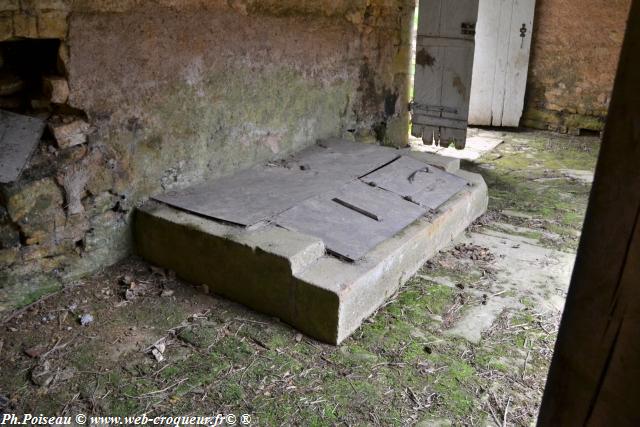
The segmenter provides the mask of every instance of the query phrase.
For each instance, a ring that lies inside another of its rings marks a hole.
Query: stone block
[[[48,240],[53,237],[57,227],[66,222],[63,207],[62,191],[50,177],[40,180],[24,184],[15,184],[3,190],[3,196],[6,201],[7,210],[10,218],[21,230],[25,238],[25,243],[29,245],[38,243]]]
[[[84,162],[76,163],[68,167],[58,175],[58,183],[63,186],[65,191],[66,197],[67,211],[69,215],[76,215],[84,212],[84,207],[81,200],[85,193],[85,188],[89,178],[90,172]]]
[[[58,51],[57,60],[57,65],[58,71],[66,75],[70,74],[69,73],[69,51],[68,47],[66,43],[62,42],[59,47]]]
[[[67,19],[68,15],[66,12],[54,11],[47,12],[41,12],[38,16],[38,34],[40,38],[57,38],[63,40],[67,38],[68,27],[68,23]]]
[[[71,0],[28,0],[33,4],[31,7],[38,10],[61,11],[66,11],[70,9],[71,4]]]
[[[91,227],[89,220],[85,215],[71,215],[67,217],[66,222],[64,226],[57,235],[58,235],[58,238],[68,241],[76,242],[83,239],[86,233]]]
[[[15,262],[20,260],[20,253],[18,248],[10,248],[8,249],[0,249],[0,270],[5,269],[15,263]]]
[[[82,144],[87,142],[87,136],[91,129],[89,124],[85,121],[81,119],[66,118],[68,119],[60,121],[59,120],[55,120],[50,123],[49,127],[56,140],[58,147],[62,148],[66,148]]]
[[[360,261],[352,263],[325,255],[324,243],[320,239],[280,228],[270,226],[254,229],[241,229],[155,203],[148,203],[135,213],[134,234],[137,252],[150,261],[173,270],[184,279],[199,284],[206,284],[211,291],[283,320],[316,339],[336,345],[346,338],[414,273],[420,266],[486,210],[488,199],[486,186],[480,175],[459,171],[456,173],[473,184],[440,207],[429,219],[421,218],[372,250]]]
[[[10,110],[14,110],[21,109],[24,105],[24,99],[19,96],[6,96],[4,97],[0,97],[0,109]]]
[[[58,242],[50,241],[28,246],[21,249],[22,258],[25,262],[40,260],[44,258],[48,258],[65,254],[73,253],[75,248],[74,241],[62,241]]]
[[[23,90],[24,86],[24,80],[17,76],[9,74],[4,75],[0,76],[0,96],[8,96],[13,95]]]
[[[85,160],[86,167],[91,171],[91,175],[85,187],[89,193],[95,195],[109,191],[114,191],[114,187],[116,183],[116,174],[111,166],[109,161],[101,151],[97,149],[95,149],[90,152]]]
[[[4,12],[7,11],[16,11],[20,9],[20,5],[19,0],[0,0],[0,11]]]
[[[43,88],[45,95],[50,99],[51,103],[58,104],[63,104],[67,102],[69,95],[69,88],[67,80],[65,78],[56,76],[48,76],[43,78]]]
[[[105,251],[110,252],[112,257],[121,257],[127,253],[130,249],[130,225],[122,214],[113,211],[109,211],[90,219],[90,228],[84,238],[85,252]]]
[[[0,224],[0,249],[5,249],[15,247],[20,244],[20,238],[18,229],[12,224],[4,223],[6,224]]]
[[[13,38],[13,18],[12,13],[0,13],[0,41],[4,41]]]
[[[120,199],[118,196],[108,191],[103,191],[94,196],[86,198],[84,202],[85,206],[86,214],[90,216],[94,216],[102,214],[112,209],[116,206]]]
[[[17,13],[13,15],[14,35],[15,37],[32,38],[38,38],[37,24],[37,20],[35,16],[33,16],[21,13]]]

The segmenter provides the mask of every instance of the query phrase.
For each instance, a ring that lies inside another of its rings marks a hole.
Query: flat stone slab
[[[182,210],[243,227],[250,227],[266,222],[322,239],[328,252],[352,261],[360,260],[376,245],[393,236],[415,220],[438,208],[467,185],[467,181],[442,169],[440,165],[431,165],[414,156],[406,155],[407,151],[334,139],[328,139],[281,160],[256,165],[251,168],[239,171],[232,175],[153,197],[158,201]]]
[[[27,116],[21,115],[6,111],[0,109],[0,183],[7,183],[17,180],[31,156],[41,138],[45,124],[43,120]]]
[[[457,239],[456,243],[466,243],[486,248],[496,257],[493,263],[495,274],[491,281],[491,289],[466,289],[470,294],[474,294],[480,302],[484,293],[492,296],[483,304],[467,304],[471,307],[446,332],[445,334],[463,338],[473,343],[480,343],[482,334],[491,328],[498,317],[506,309],[518,309],[523,308],[521,301],[524,297],[531,301],[537,312],[544,316],[555,316],[562,312],[576,255],[543,247],[534,239],[484,228],[478,233],[470,233]]]
[[[362,182],[354,181],[333,193],[309,199],[277,216],[275,222],[284,228],[321,238],[328,251],[353,261],[363,258],[373,247],[399,232],[418,218],[426,214],[427,210],[419,205],[412,203],[393,193],[380,188],[372,187]]]
[[[178,208],[197,213],[208,217],[246,226],[268,219],[312,197],[328,192],[381,166],[399,158],[398,150],[392,148],[361,144],[335,139],[323,141],[300,152],[279,161],[260,165],[211,182],[206,182],[181,190],[155,196],[154,199]]]
[[[211,291],[261,312],[277,317],[310,336],[327,343],[338,344],[346,338],[429,259],[486,210],[488,199],[486,186],[481,176],[458,170],[455,175],[469,184],[436,209],[406,225],[400,231],[378,243],[355,263],[328,254],[323,239],[266,222],[248,228],[218,221],[154,201],[149,202],[137,210],[135,217],[134,236],[138,253],[151,262],[173,270],[184,280],[197,284],[206,284]]]
[[[476,130],[469,132],[464,149],[460,150],[456,149],[452,146],[447,148],[440,146],[423,144],[422,140],[417,138],[410,138],[410,144],[415,150],[453,158],[462,159],[473,161],[490,152],[504,141],[497,132],[479,132]]]

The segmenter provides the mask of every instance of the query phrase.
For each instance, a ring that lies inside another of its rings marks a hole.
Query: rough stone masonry
[[[584,0],[580,1],[562,0],[537,0],[531,60],[527,87],[526,104],[522,124],[524,126],[576,134],[586,131],[598,132],[603,129],[608,108],[631,0]]]
[[[416,4],[412,0],[0,0],[0,53],[5,43],[18,40],[59,40],[56,72],[42,77],[45,99],[28,99],[28,112],[47,120],[49,127],[21,178],[0,188],[0,311],[25,304],[77,277],[120,260],[131,252],[130,223],[133,208],[155,194],[226,174],[259,161],[282,157],[326,137],[337,136],[364,141],[403,145],[407,135],[408,80],[411,24]],[[4,108],[11,109],[11,99],[3,97]]]

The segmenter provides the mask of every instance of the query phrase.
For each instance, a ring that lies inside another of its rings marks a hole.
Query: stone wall
[[[532,51],[523,124],[525,126],[578,134],[584,130],[598,131],[602,130],[607,112],[631,0],[537,0]]]
[[[0,41],[28,38],[51,38],[61,40],[58,56],[59,76],[53,78],[65,92],[57,100],[52,89],[46,102],[32,102],[50,127],[20,180],[0,187],[0,311],[29,302],[71,280],[119,260],[131,253],[130,226],[133,209],[152,195],[230,173],[255,162],[281,157],[328,136],[343,136],[363,141],[402,145],[406,143],[410,33],[415,1],[407,0],[0,0]]]

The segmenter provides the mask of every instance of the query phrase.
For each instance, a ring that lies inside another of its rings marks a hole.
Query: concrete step
[[[261,312],[277,317],[310,336],[327,343],[338,344],[346,338],[429,259],[486,210],[488,199],[486,186],[481,176],[458,170],[456,174],[472,184],[437,209],[432,215],[419,219],[391,238],[378,245],[362,259],[356,262],[348,262],[326,254],[323,243],[320,239],[267,224],[257,227],[244,228],[226,224],[173,208],[157,202],[150,202],[138,209],[135,219],[134,233],[138,253],[154,264],[174,270],[180,278],[195,284],[205,284],[213,292]]]

